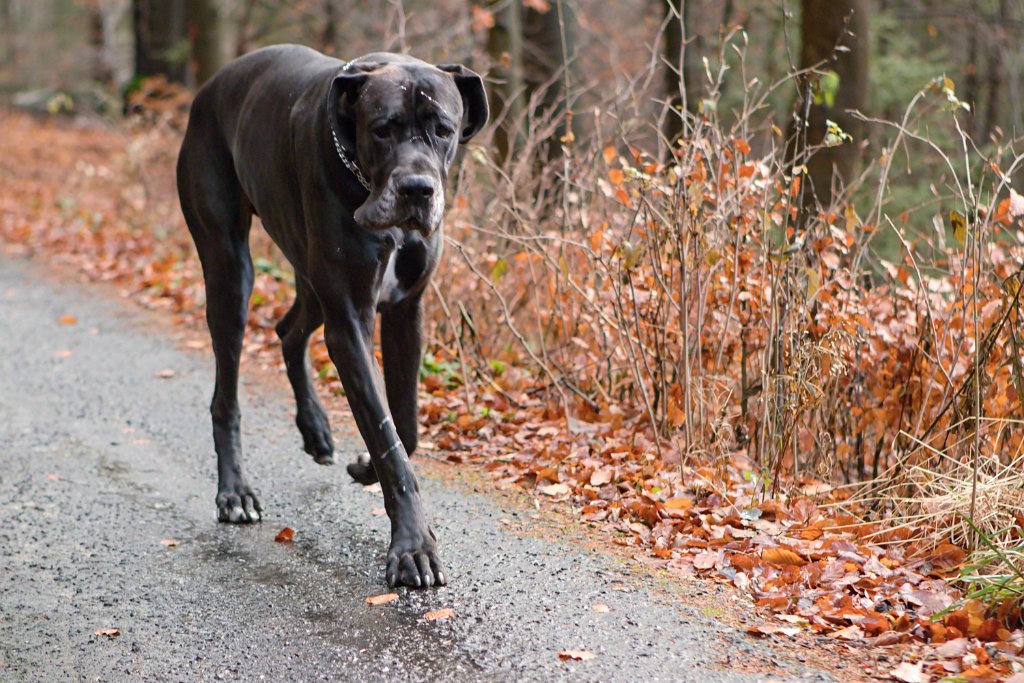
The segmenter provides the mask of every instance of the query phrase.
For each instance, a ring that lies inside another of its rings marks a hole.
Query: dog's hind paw
[[[332,465],[335,461],[333,456],[334,446],[329,423],[327,417],[322,408],[318,406],[312,409],[302,410],[297,414],[296,422],[303,439],[303,448],[306,453],[312,456],[315,462],[322,465]]]
[[[346,469],[350,476],[358,483],[365,485],[369,485],[378,482],[378,476],[368,454],[364,453],[359,456],[356,461],[347,465]]]
[[[238,524],[252,523],[261,521],[262,508],[254,493],[246,486],[244,491],[240,492],[230,491],[219,493],[216,500],[218,511],[218,520],[222,522]]]

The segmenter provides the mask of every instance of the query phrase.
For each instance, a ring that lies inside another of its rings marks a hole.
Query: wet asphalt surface
[[[349,481],[343,467],[319,467],[302,450],[285,385],[242,381],[243,435],[249,474],[265,508],[263,524],[241,527],[218,524],[214,516],[215,466],[207,407],[212,388],[212,357],[184,349],[152,314],[110,296],[109,290],[46,276],[39,265],[0,254],[0,681],[253,681],[473,681],[477,680],[690,681],[829,680],[822,672],[791,665],[766,642],[754,641],[628,576],[623,561],[507,530],[507,521],[528,519],[530,510],[502,509],[486,497],[421,476],[421,486],[450,574],[450,586],[425,591],[399,590],[400,600],[375,608],[364,598],[387,592],[382,567],[389,534],[381,496]],[[339,460],[345,462],[364,450],[354,438],[340,437]],[[556,652],[569,649],[594,651],[595,659],[562,663]],[[284,525],[297,530],[293,544],[274,543],[274,536]],[[426,622],[425,611],[453,607],[450,620]],[[728,671],[728,661],[741,662],[751,674]],[[78,317],[75,325],[58,324],[64,314]],[[117,628],[120,636],[95,635],[97,630]],[[598,601],[609,606],[607,614],[592,611]]]

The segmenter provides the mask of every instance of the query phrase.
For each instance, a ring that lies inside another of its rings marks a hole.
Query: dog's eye
[[[442,139],[447,139],[453,134],[453,130],[444,124],[440,124],[436,127],[435,132],[436,136]]]
[[[381,124],[373,127],[371,130],[372,135],[379,140],[385,140],[390,137],[391,129],[389,124]]]

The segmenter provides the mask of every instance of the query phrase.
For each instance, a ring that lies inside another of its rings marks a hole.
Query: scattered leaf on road
[[[172,369],[164,369],[155,373],[155,377],[162,379],[167,379],[172,378],[177,373]]]
[[[116,637],[121,635],[120,629],[116,628],[107,628],[95,631],[95,635],[111,637]]]
[[[565,650],[557,652],[558,657],[564,661],[570,660],[577,661],[584,661],[595,658],[596,656],[593,652],[581,650]]]
[[[294,529],[287,527],[283,527],[274,538],[275,542],[282,543],[292,543],[294,536]]]
[[[561,483],[557,483],[546,486],[540,487],[540,492],[545,495],[554,497],[555,496],[560,496],[569,494],[571,490],[568,485]]]
[[[372,507],[371,510],[371,514],[375,516],[381,516],[386,515],[386,508],[382,507]]]
[[[592,608],[594,612],[599,613],[606,613],[610,612],[610,608],[606,604],[602,603],[595,603]]]
[[[424,614],[424,618],[428,621],[432,621],[448,619],[454,615],[454,609],[449,607],[434,611],[429,611]]]
[[[58,318],[58,323],[61,325],[66,325],[68,326],[77,324],[77,317],[73,315],[67,314],[68,315],[63,315]]]
[[[160,541],[160,544],[166,547],[171,548],[180,545],[180,540],[176,539],[164,539]]]
[[[367,597],[364,601],[371,605],[381,605],[389,603],[398,599],[399,597],[397,593],[388,593],[379,595]]]
[[[892,678],[907,683],[927,683],[930,679],[930,675],[923,672],[922,667],[922,663],[913,664],[909,662],[902,662],[890,674]]]
[[[67,358],[73,356],[73,351],[69,349],[63,349],[57,351],[53,353],[53,357],[58,358]]]

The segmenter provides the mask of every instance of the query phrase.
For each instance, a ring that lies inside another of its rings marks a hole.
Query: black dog
[[[467,142],[487,122],[488,106],[481,77],[460,65],[433,66],[406,56],[378,53],[344,63],[301,46],[274,46],[246,55],[221,70],[196,96],[178,162],[177,177],[182,210],[201,259],[206,282],[208,322],[216,358],[216,382],[211,409],[219,478],[216,502],[220,521],[239,523],[259,521],[261,507],[243,472],[237,394],[239,359],[254,277],[247,236],[255,213],[296,270],[296,302],[276,327],[297,404],[297,423],[306,450],[319,463],[332,464],[334,448],[328,420],[311,382],[307,351],[310,334],[323,323],[328,351],[338,370],[360,432],[371,457],[348,466],[353,477],[365,483],[380,479],[392,531],[386,564],[387,583],[426,587],[447,581],[408,460],[417,443],[417,382],[422,350],[421,297],[441,255],[445,181],[459,142]],[[384,378],[372,352],[376,313],[380,312]]]

